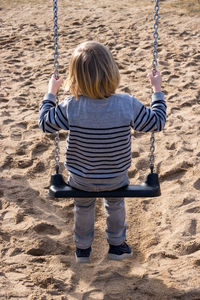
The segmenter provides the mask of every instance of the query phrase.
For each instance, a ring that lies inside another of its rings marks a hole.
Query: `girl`
[[[165,125],[166,117],[166,107],[163,94],[161,90],[161,77],[158,71],[154,77],[151,73],[149,77],[153,90],[151,109],[147,108],[135,98],[127,94],[116,94],[115,92],[119,84],[120,77],[118,68],[109,50],[102,44],[91,41],[80,44],[75,50],[70,61],[67,85],[71,96],[68,97],[56,107],[56,95],[62,83],[62,79],[56,80],[54,76],[50,79],[48,91],[40,107],[39,126],[44,132],[51,133],[61,129],[69,130],[66,149],[66,160],[65,164],[69,174],[69,184],[74,188],[91,191],[113,190],[129,184],[128,169],[131,164],[131,128],[142,132],[155,131],[161,131]],[[132,249],[125,243],[126,237],[126,227],[124,198],[105,198],[106,221],[107,225],[106,230],[107,240],[109,245],[108,256],[111,259],[121,260],[132,255]],[[94,237],[95,199],[91,198],[86,199],[74,198],[74,238],[76,246],[76,262],[88,262],[91,254],[91,247]]]

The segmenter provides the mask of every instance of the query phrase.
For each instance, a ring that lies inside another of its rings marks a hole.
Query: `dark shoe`
[[[108,258],[114,260],[121,260],[125,258],[128,258],[132,256],[132,250],[125,242],[118,246],[110,245],[109,244]]]
[[[75,256],[76,258],[76,262],[81,263],[86,263],[90,262],[90,257],[92,250],[90,246],[89,248],[85,249],[76,248]]]

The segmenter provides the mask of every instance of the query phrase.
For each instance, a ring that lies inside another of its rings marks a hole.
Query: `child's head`
[[[106,98],[114,94],[119,84],[120,78],[119,71],[117,66],[113,58],[111,53],[108,48],[101,44],[93,41],[89,41],[81,44],[76,48],[72,56],[69,67],[68,86],[70,93],[78,99],[78,96],[81,95],[86,96],[90,98]]]

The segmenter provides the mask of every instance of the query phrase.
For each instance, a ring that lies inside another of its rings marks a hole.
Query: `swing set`
[[[130,185],[120,188],[116,190],[109,191],[93,192],[89,192],[76,189],[72,187],[66,183],[63,177],[59,172],[60,151],[59,144],[59,132],[57,132],[55,139],[55,167],[56,173],[51,176],[50,186],[49,191],[50,196],[54,198],[89,198],[93,197],[97,198],[104,197],[102,198],[117,197],[156,197],[161,195],[161,193],[159,181],[158,174],[154,172],[154,162],[155,160],[154,155],[155,147],[154,145],[155,141],[154,132],[151,133],[150,142],[151,143],[150,150],[150,172],[143,183],[139,185]],[[57,16],[58,9],[57,0],[53,0],[54,24],[54,74],[57,79],[59,75],[58,67],[59,65],[58,58],[58,14]],[[159,0],[154,0],[155,4],[154,11],[155,9],[154,22],[154,31],[153,38],[154,36],[153,49],[153,75],[155,75],[157,66],[158,45],[158,41],[159,9]],[[55,103],[58,105],[58,98]]]

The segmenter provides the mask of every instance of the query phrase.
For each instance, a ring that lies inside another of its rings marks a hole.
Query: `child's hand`
[[[158,72],[157,70],[155,75],[152,74],[154,73],[148,74],[148,77],[152,86],[154,93],[157,92],[161,92],[161,87],[162,79],[160,74],[159,71]]]
[[[58,79],[55,78],[55,75],[52,75],[51,80],[50,78],[48,89],[48,93],[52,93],[52,94],[56,95],[61,86],[63,82],[63,79],[60,78]]]

